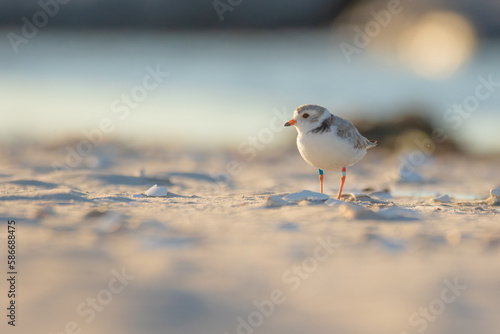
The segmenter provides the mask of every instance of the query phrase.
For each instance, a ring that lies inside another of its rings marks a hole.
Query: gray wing
[[[353,145],[357,149],[366,149],[371,148],[376,146],[376,142],[372,142],[360,134],[357,128],[349,121],[343,119],[337,116],[333,115],[334,117],[334,123],[337,127],[337,134],[339,137],[348,139]]]

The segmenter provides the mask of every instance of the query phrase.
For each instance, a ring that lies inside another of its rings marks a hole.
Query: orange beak
[[[288,122],[284,124],[286,125],[283,126],[292,126],[296,124],[298,122],[293,119]]]

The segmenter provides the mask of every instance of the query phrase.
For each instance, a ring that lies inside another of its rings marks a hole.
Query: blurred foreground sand
[[[268,195],[283,195],[304,190],[318,191],[317,171],[305,164],[297,152],[262,154],[249,163],[236,154],[188,152],[158,148],[126,148],[111,144],[100,147],[94,158],[86,160],[83,165],[58,175],[51,166],[65,159],[60,148],[44,149],[29,145],[1,148],[0,196],[1,240],[4,245],[7,219],[18,221],[19,273],[18,333],[71,333],[72,321],[85,333],[301,333],[451,333],[498,333],[500,305],[500,208],[480,201],[489,197],[489,190],[500,186],[499,159],[452,156],[432,158],[416,169],[424,180],[416,183],[397,183],[398,156],[389,156],[376,149],[348,172],[345,194],[356,193],[358,200],[345,196],[348,205],[303,201],[297,204],[271,207],[265,205]],[[155,184],[168,187],[170,194],[167,198],[147,198],[139,195]],[[336,194],[341,173],[326,172],[326,193]],[[378,213],[391,208],[403,209],[410,215],[382,216]],[[451,196],[451,203],[434,202],[431,197],[439,194]],[[364,197],[358,194],[389,189],[391,193]],[[233,173],[232,160],[238,161],[238,173]],[[2,310],[7,302],[2,291]],[[0,289],[7,290],[3,278]]]

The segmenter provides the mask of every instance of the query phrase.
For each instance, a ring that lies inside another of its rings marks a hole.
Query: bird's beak
[[[296,124],[298,122],[293,119],[288,122],[284,124],[286,125],[283,126],[292,126]]]

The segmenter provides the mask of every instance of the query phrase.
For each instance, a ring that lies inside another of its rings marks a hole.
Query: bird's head
[[[304,132],[306,133],[311,130],[320,126],[323,121],[330,116],[330,112],[325,108],[317,105],[307,104],[298,107],[294,112],[293,119],[284,124],[287,126],[295,126],[299,132]]]

